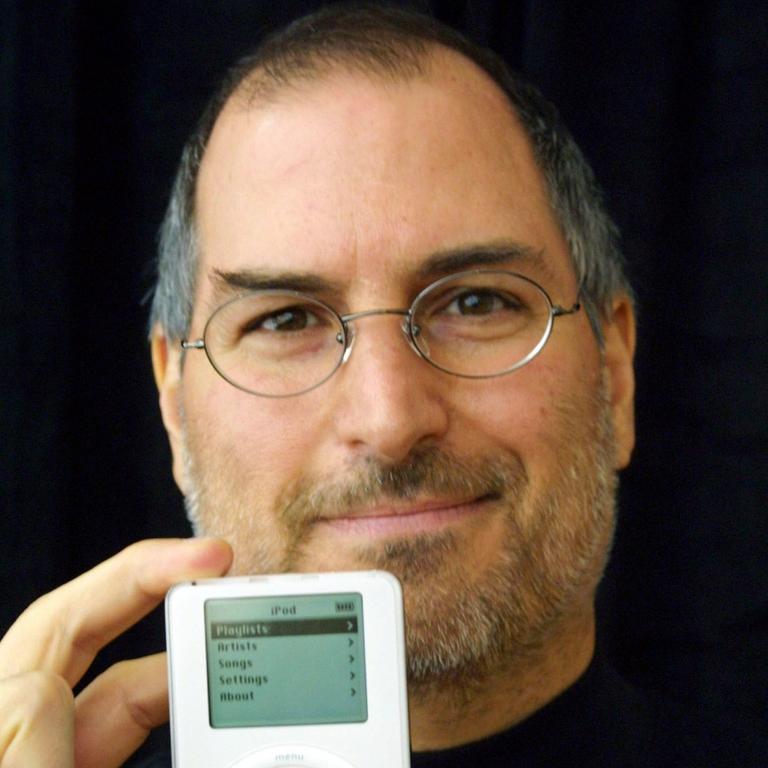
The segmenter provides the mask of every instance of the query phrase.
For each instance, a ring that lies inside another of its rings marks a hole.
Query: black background
[[[414,3],[489,45],[532,79],[557,104],[595,169],[620,228],[640,300],[638,371],[638,445],[632,467],[624,473],[616,550],[600,595],[600,639],[621,671],[636,682],[757,719],[765,718],[768,636],[767,438],[768,288],[766,181],[768,6],[763,3],[592,2],[434,2]],[[188,534],[156,403],[144,326],[156,233],[183,141],[223,69],[269,30],[321,3],[172,0],[165,2],[31,2],[4,0],[0,17],[0,458],[1,630],[30,600],[141,537]],[[97,669],[123,656],[159,650],[163,643],[159,613],[97,660]]]

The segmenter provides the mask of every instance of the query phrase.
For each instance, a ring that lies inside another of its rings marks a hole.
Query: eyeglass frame
[[[553,302],[546,289],[530,277],[510,270],[490,269],[473,269],[450,274],[431,282],[416,295],[408,308],[386,308],[365,310],[341,315],[329,304],[304,292],[286,289],[261,289],[238,294],[216,307],[206,322],[201,336],[195,340],[181,339],[180,345],[183,352],[199,349],[205,350],[207,359],[217,374],[235,388],[254,396],[278,399],[298,396],[314,390],[329,380],[350,357],[355,337],[354,331],[350,328],[349,323],[367,317],[379,315],[398,315],[404,317],[401,328],[409,345],[420,358],[435,368],[449,375],[475,380],[494,378],[512,373],[532,361],[541,351],[551,337],[555,318],[576,314],[581,308],[581,301],[576,301],[568,309]],[[329,373],[317,383],[301,391],[285,394],[268,394],[255,392],[235,382],[221,370],[212,357],[205,342],[208,327],[216,314],[225,307],[248,296],[278,294],[309,299],[325,309],[338,320],[342,330],[336,336],[336,340],[344,346],[337,363]],[[482,274],[486,275],[501,274],[521,279],[530,284],[542,294],[549,307],[549,317],[542,337],[528,354],[512,366],[500,372],[489,374],[464,374],[447,369],[429,358],[418,346],[416,339],[421,329],[413,322],[415,309],[424,296],[447,282]]]

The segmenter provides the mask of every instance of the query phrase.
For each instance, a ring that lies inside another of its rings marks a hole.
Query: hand
[[[74,699],[72,689],[89,667],[98,651],[154,608],[174,583],[189,579],[222,576],[230,566],[233,553],[225,542],[213,539],[147,540],[133,545],[74,580],[37,600],[23,613],[0,642],[0,765],[4,768],[109,768],[122,765],[145,739],[151,729],[165,722],[168,716],[167,683],[165,653],[116,664],[94,680]]]

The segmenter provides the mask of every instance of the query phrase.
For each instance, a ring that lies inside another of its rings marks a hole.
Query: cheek
[[[264,495],[273,497],[283,487],[301,473],[311,445],[315,444],[320,427],[315,428],[312,409],[298,398],[280,399],[261,398],[240,391],[223,382],[221,387],[217,382],[201,390],[187,405],[191,426],[193,413],[197,414],[195,431],[204,440],[206,453],[226,457],[238,474],[256,482]]]
[[[463,424],[456,433],[462,436],[460,446],[465,450],[473,450],[467,441],[469,435],[483,435],[486,443],[482,448],[487,451],[489,443],[498,446],[499,450],[512,452],[522,460],[532,484],[537,485],[550,481],[559,474],[559,458],[578,436],[573,433],[575,425],[592,418],[595,393],[598,389],[598,375],[581,370],[578,374],[561,366],[554,367],[535,361],[530,365],[508,376],[483,382],[459,402],[456,419]]]
[[[486,449],[495,444],[503,451],[511,452],[519,456],[530,472],[530,466],[551,436],[553,409],[549,398],[540,391],[531,392],[509,383],[502,385],[494,382],[490,387],[486,384],[480,392],[466,401],[466,407],[461,409],[462,416],[457,420],[463,422],[460,432],[463,448],[473,448],[468,443],[472,436],[484,439]]]

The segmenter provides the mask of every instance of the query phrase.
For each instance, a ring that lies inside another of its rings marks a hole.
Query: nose
[[[335,427],[337,438],[356,454],[370,456],[386,463],[399,463],[415,448],[426,447],[439,441],[447,432],[449,417],[446,396],[450,377],[429,365],[412,350],[402,329],[402,316],[357,317],[350,327],[353,335],[353,349],[336,375],[336,390]]]

